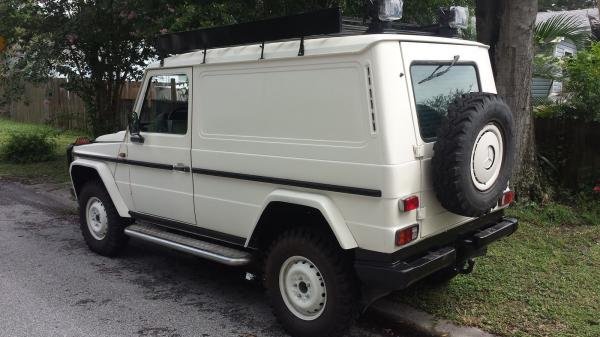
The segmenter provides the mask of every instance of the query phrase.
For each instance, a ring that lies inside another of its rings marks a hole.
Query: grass
[[[0,161],[0,178],[8,178],[22,181],[28,183],[61,183],[69,181],[66,154],[66,147],[71,143],[80,135],[85,135],[85,132],[79,132],[67,131],[65,132],[59,132],[56,138],[57,146],[52,160],[43,162],[27,164],[18,164],[5,161]],[[11,133],[18,132],[42,132],[45,130],[53,130],[49,127],[44,125],[21,123],[4,119],[0,119],[0,149]]]
[[[437,316],[454,321],[460,324],[479,327],[486,331],[505,336],[600,337],[600,197],[595,200],[581,201],[577,207],[554,204],[541,206],[535,204],[519,205],[509,211],[509,215],[520,219],[520,228],[516,234],[491,246],[487,256],[478,258],[475,270],[470,276],[459,276],[445,286],[437,287],[422,285],[394,294],[398,300],[423,309]]]

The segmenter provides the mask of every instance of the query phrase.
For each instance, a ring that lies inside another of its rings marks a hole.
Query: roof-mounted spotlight
[[[403,0],[367,0],[367,17],[370,17],[371,21],[369,28],[367,32],[372,34],[383,33],[391,29],[391,22],[402,19],[403,9]]]
[[[379,3],[379,14],[378,16],[380,20],[388,22],[400,20],[402,18],[403,10],[403,0],[377,0]]]
[[[452,29],[468,29],[469,12],[468,8],[459,6],[452,6],[448,8],[440,8],[439,19],[440,25],[448,27]]]

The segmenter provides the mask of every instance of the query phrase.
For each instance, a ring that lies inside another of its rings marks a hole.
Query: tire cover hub
[[[503,142],[502,135],[498,127],[492,123],[485,126],[480,132],[477,137],[473,148],[471,160],[471,176],[474,184],[478,190],[485,191],[491,188],[497,180],[502,166],[503,154]]]

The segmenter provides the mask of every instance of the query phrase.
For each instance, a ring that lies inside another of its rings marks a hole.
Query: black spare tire
[[[496,206],[508,184],[514,164],[515,152],[514,120],[510,108],[498,95],[486,93],[469,93],[458,98],[449,106],[447,116],[443,118],[434,147],[434,155],[432,159],[434,186],[438,200],[448,210],[456,214],[472,217],[478,217],[487,213]]]

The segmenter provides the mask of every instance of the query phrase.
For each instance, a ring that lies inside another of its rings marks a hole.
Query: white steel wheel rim
[[[90,234],[97,240],[103,240],[106,236],[108,228],[108,218],[106,209],[104,205],[101,200],[95,197],[93,197],[88,200],[86,207],[86,216],[87,224]]]
[[[326,306],[327,296],[325,281],[322,274],[313,262],[303,256],[292,256],[282,264],[279,275],[279,282],[280,292],[287,307],[296,317],[306,321],[311,321],[316,319],[322,315]]]
[[[481,191],[487,191],[492,187],[499,177],[502,166],[504,149],[503,137],[499,128],[495,124],[491,123],[485,126],[479,133],[474,144],[472,152],[470,169],[472,181],[476,188]]]

